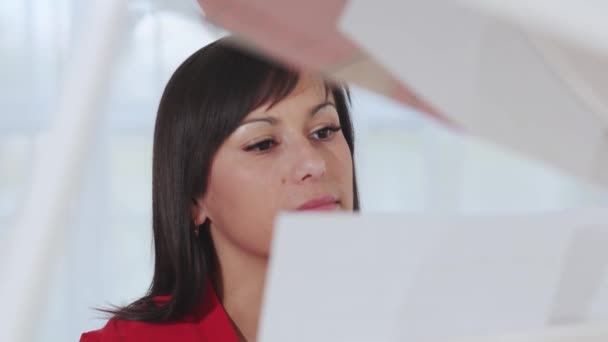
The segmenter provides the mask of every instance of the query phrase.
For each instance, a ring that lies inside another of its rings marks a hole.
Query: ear
[[[197,227],[201,225],[207,220],[208,216],[207,210],[206,209],[203,203],[204,203],[202,197],[198,197],[196,198],[192,198],[191,211],[191,217],[194,223]]]

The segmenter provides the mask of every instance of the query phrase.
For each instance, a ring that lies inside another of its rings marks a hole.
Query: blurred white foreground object
[[[605,342],[608,337],[608,324],[601,325],[595,324],[580,324],[563,327],[553,327],[537,331],[533,331],[501,334],[493,336],[488,336],[450,340],[446,340],[441,342]]]
[[[608,263],[608,251],[587,249],[601,262],[577,265],[581,236],[592,236],[600,241],[608,242],[608,214],[600,210],[511,216],[500,215],[456,216],[368,215],[291,215],[280,217],[276,227],[260,332],[261,342],[298,341],[441,341],[539,331],[559,326],[551,323],[557,308],[562,315],[571,310],[571,321],[585,321],[588,313],[579,309],[595,299],[596,291],[580,295],[579,290],[598,289]],[[585,268],[584,274],[576,271]]]

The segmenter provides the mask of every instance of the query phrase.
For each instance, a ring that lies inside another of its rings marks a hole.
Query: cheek
[[[240,248],[256,254],[267,254],[272,234],[272,225],[280,200],[278,192],[281,180],[274,169],[262,162],[258,163],[245,163],[233,160],[218,160],[212,168],[206,199],[207,208],[215,229],[219,230],[223,235]]]
[[[344,199],[347,204],[345,209],[353,209],[352,203],[354,198],[353,179],[353,160],[346,140],[342,137],[338,144],[336,144],[332,150],[333,154],[331,165],[329,166],[331,175],[337,180]]]
[[[258,163],[240,163],[232,163],[221,169],[216,173],[218,181],[215,187],[216,197],[222,202],[237,212],[260,212],[260,208],[274,208],[277,201],[277,184],[280,184],[281,178],[277,168],[271,167],[264,162]]]

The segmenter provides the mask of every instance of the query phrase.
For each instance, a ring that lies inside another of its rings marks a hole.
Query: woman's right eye
[[[277,143],[272,139],[267,139],[251,145],[245,147],[245,151],[250,152],[250,151],[257,152],[264,152],[268,150],[273,147]]]

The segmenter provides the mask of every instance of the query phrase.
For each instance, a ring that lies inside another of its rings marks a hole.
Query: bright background
[[[221,30],[203,22],[194,1],[130,0],[126,31],[122,35],[109,89],[100,109],[102,120],[95,133],[93,152],[87,158],[85,178],[78,186],[78,198],[71,211],[68,240],[57,261],[51,265],[52,279],[46,286],[48,302],[40,304],[44,322],[36,334],[38,341],[74,341],[84,331],[99,327],[102,323],[91,307],[110,303],[123,304],[144,293],[151,278],[151,157],[153,124],[157,105],[164,85],[174,69],[191,53],[223,34]],[[603,205],[608,204],[608,194],[565,176],[556,171],[477,140],[452,133],[416,112],[358,88],[353,88],[353,111],[357,137],[357,166],[363,211],[485,212],[508,211],[535,211]],[[52,120],[60,85],[76,38],[84,24],[82,15],[90,6],[90,2],[78,0],[0,0],[0,180],[0,239],[5,240],[31,184],[33,162]]]

